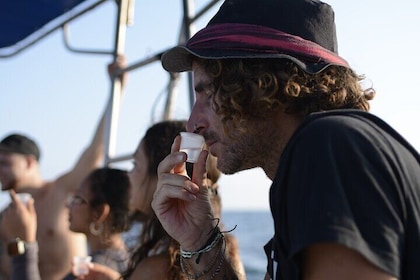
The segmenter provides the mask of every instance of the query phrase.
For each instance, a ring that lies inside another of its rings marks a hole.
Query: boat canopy
[[[62,29],[64,36],[65,45],[69,51],[80,53],[112,55],[115,62],[120,55],[124,55],[124,50],[126,38],[126,28],[132,21],[135,0],[6,0],[0,2],[0,59],[13,56],[30,47],[58,29]],[[106,51],[76,49],[72,48],[68,42],[69,38],[66,32],[68,23],[94,9],[102,4],[110,1],[116,3],[117,16],[115,20],[115,33],[113,49]],[[160,59],[162,52],[160,52],[141,59],[114,73],[111,83],[111,91],[108,105],[106,129],[105,158],[105,165],[117,161],[127,160],[132,155],[114,156],[121,90],[120,74],[145,66]],[[194,22],[220,0],[211,0],[198,11],[193,10],[195,0],[181,0],[183,15],[178,44],[190,38]],[[163,119],[171,119],[171,111],[174,93],[178,83],[179,75],[168,72],[169,80],[166,97],[167,99]],[[191,107],[193,102],[192,76],[188,73],[190,84],[189,92]]]

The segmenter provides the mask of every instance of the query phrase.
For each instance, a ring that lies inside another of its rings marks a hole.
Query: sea
[[[268,211],[249,211],[227,210],[222,212],[222,220],[226,230],[235,228],[231,233],[237,238],[239,245],[240,255],[246,271],[247,280],[263,280],[265,275],[267,262],[263,247],[269,240],[273,236],[274,230],[271,213]]]

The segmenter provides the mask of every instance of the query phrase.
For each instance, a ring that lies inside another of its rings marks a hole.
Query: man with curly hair
[[[201,183],[205,167],[205,159],[209,151],[218,158],[218,167],[223,173],[230,174],[260,166],[272,181],[270,192],[270,204],[275,230],[274,236],[264,247],[268,262],[266,279],[420,279],[420,155],[410,144],[386,123],[368,112],[370,101],[376,92],[371,88],[364,89],[361,85],[364,77],[355,73],[346,61],[338,55],[333,10],[329,5],[316,0],[226,0],[207,26],[192,37],[185,46],[178,46],[165,53],[162,58],[163,67],[170,72],[193,71],[196,98],[188,124],[188,130],[203,135],[209,150],[202,152],[191,179],[186,175],[184,164],[187,155],[179,151],[179,137],[175,139],[171,153],[160,163],[158,184],[152,204],[157,216],[168,233],[180,243],[184,272],[196,279],[236,279],[236,272],[223,257],[224,240],[213,217],[205,188]]]

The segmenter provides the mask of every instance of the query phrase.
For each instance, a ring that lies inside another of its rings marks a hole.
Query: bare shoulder
[[[61,189],[59,185],[57,185],[57,181],[49,181],[44,184],[42,188],[37,189],[33,194],[33,197],[35,201],[35,208],[37,212],[38,227],[38,232],[41,233],[43,229],[49,231],[50,229],[55,231],[58,229],[58,225],[60,225],[60,232],[68,232],[68,225],[67,221],[68,217],[68,209],[66,208],[66,204],[68,193]]]
[[[332,279],[340,279],[344,280],[349,279],[370,280],[368,279],[389,280],[396,280],[397,278],[380,269],[355,250],[349,248],[343,245],[331,243],[323,243],[310,246],[304,250],[303,255],[304,279],[323,279],[327,280]]]
[[[87,175],[85,174],[82,175],[72,171],[70,171],[61,175],[51,182],[52,183],[54,187],[56,192],[68,193],[75,190],[84,178]]]
[[[43,187],[37,192],[35,200],[42,201],[47,199],[50,203],[52,198],[54,202],[56,199],[61,205],[63,200],[67,199],[68,192],[67,192],[66,188],[62,188],[60,185],[63,183],[58,179],[56,180],[46,181]]]
[[[163,280],[167,279],[166,274],[167,269],[168,271],[169,263],[169,257],[165,255],[156,255],[147,258],[141,261],[137,266],[130,279],[153,279],[158,280],[162,279]]]

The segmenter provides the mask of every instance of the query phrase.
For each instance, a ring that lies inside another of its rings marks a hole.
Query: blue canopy
[[[3,0],[0,4],[0,49],[4,54],[4,50],[8,50],[8,55],[0,55],[1,56],[10,56],[31,45],[76,17],[92,9],[101,3],[106,2],[103,0]]]

